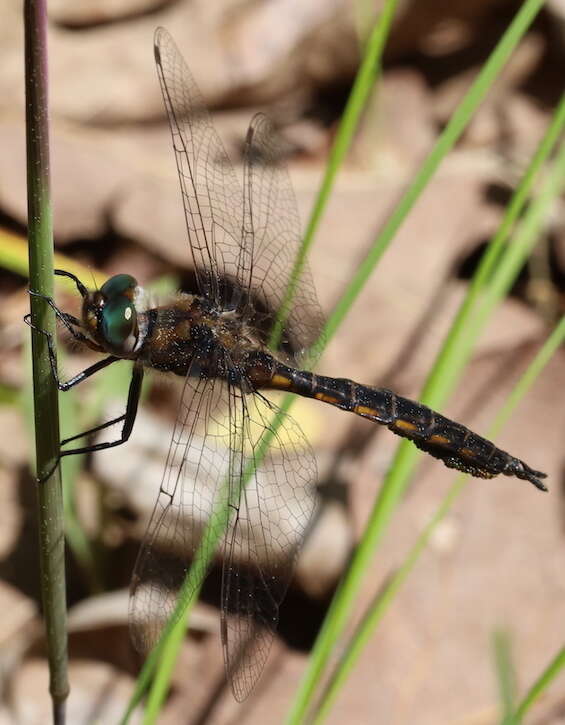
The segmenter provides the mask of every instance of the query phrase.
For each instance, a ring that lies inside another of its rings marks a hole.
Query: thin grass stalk
[[[84,456],[65,457],[61,463],[61,476],[64,482],[63,489],[63,499],[66,540],[73,555],[77,560],[88,581],[90,590],[95,592],[102,591],[101,579],[97,570],[97,562],[90,542],[81,525],[75,509],[74,494],[74,482],[82,466]],[[27,239],[6,230],[0,229],[0,267],[25,277],[30,277],[29,253],[30,247]],[[76,432],[77,408],[73,390],[68,392],[62,399],[59,409],[60,425],[64,437],[72,435]],[[51,257],[50,268],[54,266],[72,272],[81,279],[93,274],[91,270],[61,254],[56,254]],[[26,412],[26,423],[29,422],[29,431],[34,430],[33,417],[33,400],[31,393],[18,398]],[[55,277],[55,288],[67,288],[75,292],[77,287],[67,278]],[[31,346],[22,349],[22,359],[27,361],[32,359]],[[101,278],[98,274],[97,286],[102,284]],[[59,362],[63,362],[59,353],[58,358]]]
[[[443,159],[452,148],[464,131],[472,116],[484,99],[490,88],[519,41],[531,24],[543,4],[543,0],[526,0],[523,4],[463,99],[460,103],[412,182],[379,234],[366,258],[359,267],[344,293],[338,302],[327,322],[324,331],[326,338],[331,338],[341,323],[377,264]]]
[[[527,0],[523,4],[459,106],[411,185],[379,235],[369,253],[358,269],[352,281],[336,306],[325,327],[325,338],[329,340],[338,328],[387,247],[443,158],[459,137],[473,114],[522,36],[531,24],[542,4],[541,0]],[[353,601],[354,594],[343,597],[343,583],[339,588],[314,646],[309,665],[286,723],[294,725],[301,722],[308,708],[333,646],[344,626]],[[398,454],[394,468],[380,492],[375,508],[379,513],[380,523],[363,542],[357,552],[359,564],[364,563],[359,569],[350,569],[347,579],[352,592],[356,591],[361,581],[364,569],[369,563],[383,530],[403,491],[404,485],[415,465],[416,457]],[[400,451],[408,449],[400,445]]]
[[[505,255],[503,269],[497,268],[497,273],[486,287],[478,309],[469,326],[471,336],[481,328],[493,307],[508,291],[524,262],[524,249],[529,254],[537,240],[537,235],[543,234],[544,223],[554,199],[558,196],[565,184],[565,143],[562,143],[557,152],[556,158],[539,194],[532,204]]]
[[[484,288],[499,262],[506,243],[530,195],[541,168],[551,154],[565,127],[565,94],[563,94],[551,122],[512,197],[506,209],[498,229],[488,246],[470,283],[467,294],[456,315],[450,331],[443,344],[422,392],[422,402],[441,405],[453,387],[462,367],[466,362],[470,353],[469,345],[464,341],[475,340],[469,334],[469,328]],[[434,391],[434,400],[428,398],[430,391]]]
[[[434,531],[450,510],[462,491],[471,480],[468,476],[459,474],[432,517],[421,533],[400,567],[388,580],[383,590],[377,595],[360,622],[342,654],[338,663],[319,700],[312,722],[316,725],[320,725],[328,715],[334,702],[358,660],[365,646],[372,636],[423,552],[426,548]],[[555,353],[565,343],[565,316],[563,316],[518,382],[514,387],[495,419],[488,433],[489,437],[495,437],[514,412],[516,408]]]
[[[271,348],[276,349],[281,339],[284,326],[290,312],[293,299],[305,265],[308,254],[334,185],[337,174],[349,149],[363,112],[370,97],[380,68],[380,61],[399,0],[387,0],[364,45],[364,55],[347,102],[327,163],[325,173],[313,207],[305,233],[289,277],[289,283],[277,314],[269,342]]]
[[[531,708],[554,680],[565,668],[565,646],[557,654],[533,685],[520,703],[513,716],[515,724],[521,723],[523,719]]]
[[[46,0],[24,0],[26,117],[27,169],[30,289],[48,296],[53,295],[53,245],[50,185],[47,77]],[[60,473],[58,468],[51,477],[37,486],[40,548],[41,588],[48,649],[49,677],[49,688],[53,704],[53,718],[55,723],[65,723],[65,702],[68,695],[65,571],[64,560],[64,521]],[[33,330],[32,337],[33,380],[37,476],[42,481],[55,463],[59,450],[58,391],[51,372],[45,336]],[[55,333],[55,320],[53,312],[41,299],[31,297],[32,322],[37,327],[51,333]]]
[[[154,665],[156,665],[155,674],[147,699],[143,715],[143,725],[150,725],[156,722],[168,693],[173,672],[184,639],[186,635],[188,611],[185,616],[176,620],[172,618],[170,627],[162,640],[163,644],[155,650],[155,656]],[[191,611],[193,601],[199,597],[199,590],[189,604]]]
[[[552,152],[565,127],[565,94],[552,121],[509,204],[498,230],[489,245],[470,284],[468,292],[460,308],[423,388],[420,400],[434,407],[440,407],[456,383],[471,354],[474,345],[494,307],[507,292],[536,241],[535,231],[541,229],[548,207],[555,195],[555,184],[559,184],[562,172],[563,160],[558,158],[553,171],[553,179],[547,182],[510,245],[504,245],[516,219],[523,209],[542,164]]]
[[[511,720],[515,705],[516,699],[516,674],[513,665],[510,644],[510,638],[507,632],[503,631],[496,631],[493,637],[493,648],[495,667],[499,690],[501,713],[502,722],[506,725],[511,725]]]
[[[351,608],[365,572],[372,560],[376,545],[384,533],[394,507],[408,484],[408,476],[415,464],[419,454],[409,442],[405,441],[399,447],[393,464],[380,492],[364,534],[360,542],[345,579],[334,600],[340,616],[344,617],[344,608]],[[529,252],[548,212],[549,204],[559,193],[565,181],[565,153],[563,149],[554,163],[551,173],[545,182],[539,195],[529,208],[521,228],[512,245],[507,248],[489,284],[489,291],[485,296],[491,305],[488,309],[483,305],[481,312],[481,321],[485,322],[502,292],[507,291]],[[426,383],[428,398],[435,402],[434,388]],[[331,643],[329,643],[324,664],[325,665],[331,653]],[[473,333],[475,340],[480,330],[476,326]],[[490,292],[490,288],[496,290],[496,296]],[[323,668],[319,671],[318,678],[322,675]],[[346,622],[340,622],[343,628]],[[508,273],[512,270],[513,276]]]

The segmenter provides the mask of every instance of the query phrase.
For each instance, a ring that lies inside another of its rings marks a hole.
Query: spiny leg
[[[113,441],[104,442],[65,451],[61,451],[59,457],[93,452],[115,447],[124,443],[129,439],[134,425],[137,413],[143,378],[143,367],[139,364],[135,364],[133,368],[129,389],[125,413],[113,419],[80,434],[76,435],[61,442],[61,446],[79,438],[101,430],[124,420],[124,424],[119,438]]]
[[[30,320],[29,314],[24,317],[24,321],[33,329],[42,334],[47,338],[48,351],[51,370],[54,379],[59,390],[65,392],[81,382],[85,380],[100,370],[121,359],[111,355],[93,364],[66,381],[61,381],[59,377],[56,356],[51,333],[41,329],[32,324]],[[83,342],[82,338],[86,339],[84,335],[74,330],[74,338]]]
[[[53,466],[42,480],[46,480],[50,477],[63,456],[89,452],[119,445],[127,441],[131,432],[135,420],[143,375],[143,370],[141,366],[136,366],[132,375],[128,397],[126,412],[120,416],[66,439],[61,441],[60,446],[64,446],[72,441],[97,432],[120,422],[125,421],[120,438],[116,441],[82,447],[66,451],[61,451]],[[121,358],[111,355],[95,363],[77,374],[67,381],[61,381],[58,374],[56,356],[52,334],[38,327],[31,322],[31,314],[26,314],[24,320],[30,327],[46,337],[51,370],[59,391],[65,392]],[[73,316],[60,310],[52,299],[34,292],[30,291],[31,295],[41,298],[52,307],[58,319],[62,321],[74,339],[93,347],[93,342],[81,332],[72,326],[80,326],[80,321]],[[81,294],[87,291],[78,279],[69,273],[58,272],[75,280]]]
[[[28,292],[30,296],[44,300],[53,310],[57,318],[61,321],[72,336],[82,342],[91,342],[82,333],[74,329],[73,326],[80,327],[80,322],[77,318],[70,314],[62,311],[56,304],[52,298],[43,294],[29,290]],[[49,334],[31,323],[31,313],[24,316],[24,322],[37,331]]]
[[[143,369],[141,365],[135,365],[133,370],[129,388],[125,413],[113,419],[81,433],[61,441],[60,447],[79,438],[89,435],[123,421],[124,425],[120,436],[117,440],[99,443],[63,451],[60,450],[54,465],[40,481],[40,483],[46,481],[54,472],[61,459],[66,456],[84,454],[115,447],[126,442],[130,437],[136,418],[143,377]]]
[[[80,294],[83,299],[88,295],[88,291],[84,284],[80,281],[78,277],[72,273],[66,270],[58,269],[54,270],[55,275],[70,278],[75,284]]]
[[[49,360],[53,376],[59,390],[66,391],[83,380],[89,377],[96,372],[119,359],[114,356],[110,356],[86,369],[69,380],[65,382],[61,382],[59,378],[55,351],[53,341],[53,337],[51,333],[35,325],[31,321],[31,314],[29,313],[24,316],[24,322],[35,331],[45,336],[47,341]],[[42,299],[53,309],[57,317],[64,325],[75,340],[82,343],[99,352],[104,352],[104,350],[94,343],[79,330],[74,328],[80,325],[80,321],[73,316],[60,310],[55,303],[52,298],[30,291],[29,294]]]

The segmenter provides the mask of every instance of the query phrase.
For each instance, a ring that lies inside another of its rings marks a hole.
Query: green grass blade
[[[460,476],[451,488],[427,526],[423,530],[401,566],[388,581],[383,589],[378,595],[362,619],[343,653],[335,670],[325,688],[317,705],[315,716],[312,721],[317,725],[323,722],[329,713],[336,698],[351,673],[365,646],[373,635],[376,628],[414,567],[420,555],[425,549],[435,528],[448,512],[467,482],[467,477]]]
[[[170,685],[170,681],[181,645],[185,635],[189,617],[192,607],[197,600],[204,577],[210,563],[210,559],[226,528],[226,506],[218,506],[207,525],[203,539],[213,545],[209,549],[213,553],[207,556],[201,546],[198,551],[190,570],[183,584],[183,589],[179,594],[178,603],[174,614],[170,619],[166,630],[160,640],[158,666],[148,699],[144,716],[144,725],[156,722]],[[246,483],[245,473],[242,486]]]
[[[557,350],[565,341],[565,315],[564,315],[530,365],[510,394],[505,404],[501,409],[494,422],[492,427],[493,435],[497,434],[508,419],[520,401],[525,395]]]
[[[516,278],[527,257],[543,230],[544,223],[553,202],[565,185],[565,143],[561,143],[553,167],[544,182],[541,191],[532,204],[505,255],[504,260],[497,265],[496,274],[485,288],[484,294],[476,314],[470,322],[470,336],[483,325],[491,310],[508,291]]]
[[[449,334],[441,349],[422,393],[422,402],[437,405],[441,405],[455,384],[457,378],[470,353],[469,343],[474,343],[474,337],[470,335],[470,327],[478,303],[487,282],[492,276],[500,259],[506,242],[525,206],[541,168],[549,156],[562,134],[565,127],[565,93],[561,99],[552,120],[507,207],[498,229],[482,257],[479,265],[472,279],[466,296],[458,311]],[[433,399],[428,396],[433,392]]]
[[[457,109],[398,206],[384,226],[369,254],[358,269],[345,293],[338,303],[327,323],[325,331],[328,340],[333,336],[394,235],[442,160],[460,135],[519,40],[530,25],[543,3],[539,0],[527,0],[523,4],[477,78]],[[287,722],[293,725],[301,722],[308,708],[334,644],[343,628],[365,570],[371,561],[373,552],[404,489],[409,476],[416,463],[416,454],[405,444],[401,444],[393,467],[380,492],[373,511],[374,525],[370,526],[359,546],[347,577],[338,590],[316,642],[308,668]]]
[[[378,496],[367,528],[362,538],[345,579],[335,598],[339,628],[329,631],[333,639],[324,645],[327,649],[325,658],[320,663],[319,680],[334,643],[342,630],[365,571],[372,561],[374,550],[387,525],[395,505],[404,491],[419,453],[409,442],[403,442],[399,447],[392,467]],[[519,233],[511,246],[506,248],[505,256],[500,260],[490,284],[497,294],[486,294],[493,307],[499,291],[509,287],[513,279],[508,274],[509,267],[516,276],[533,242],[545,216],[550,202],[556,197],[565,182],[563,149],[555,162],[553,168],[538,197],[531,205]],[[434,519],[434,526],[444,516],[463,484],[459,484],[451,491],[440,510],[439,517]],[[533,363],[533,371],[537,373],[540,365],[545,364],[546,346]],[[529,370],[525,381],[518,386],[518,395],[523,395],[527,386],[531,384],[531,374]],[[435,402],[435,392],[432,385],[426,384],[427,398]],[[548,342],[548,349],[552,351],[556,338],[552,335]],[[413,555],[417,558],[425,542],[420,542]],[[504,420],[507,414],[507,405],[496,422]],[[402,570],[406,575],[414,563],[409,556],[411,563]],[[484,305],[481,314],[482,321],[487,320]],[[563,324],[557,327],[557,336],[563,333]],[[403,580],[394,582],[397,590]],[[516,265],[517,252],[522,262]],[[517,394],[512,397],[513,405],[517,400]],[[333,603],[326,621],[333,612]],[[478,326],[475,330],[475,338],[479,331]],[[388,592],[387,597],[392,597],[392,592]],[[326,711],[325,704],[321,706]]]
[[[484,99],[497,76],[524,33],[530,25],[543,4],[543,0],[527,0],[523,4],[455,112],[397,206],[387,221],[367,256],[356,272],[345,292],[334,309],[325,327],[325,333],[328,339],[332,337],[348,312],[360,291],[369,278],[378,262],[443,159],[461,135],[475,111]]]
[[[51,297],[53,293],[53,249],[52,216],[49,170],[49,136],[47,90],[47,26],[46,3],[41,0],[25,0],[24,6],[27,175],[30,288]],[[64,561],[64,520],[60,473],[58,468],[53,475],[37,486],[40,547],[41,587],[47,638],[50,684],[54,721],[62,724],[65,719],[65,702],[68,695],[65,574]],[[33,379],[37,474],[41,480],[47,476],[57,458],[59,449],[58,393],[50,368],[46,338],[34,330],[32,336]],[[55,322],[53,311],[38,297],[31,299],[32,322],[37,327],[54,334]]]
[[[4,269],[24,277],[29,277],[28,246],[27,240],[19,235],[0,227],[0,268]],[[55,253],[53,257],[53,263],[56,268],[61,268],[73,273],[81,279],[94,279],[95,284],[100,287],[107,278],[100,273],[61,253]],[[55,281],[56,288],[67,288],[75,293],[76,289],[73,282],[66,278],[56,276]]]
[[[452,485],[436,511],[421,533],[400,567],[388,580],[383,590],[378,594],[361,621],[343,653],[338,664],[319,701],[314,722],[318,725],[327,717],[336,698],[355,666],[365,646],[369,641],[417,562],[421,554],[425,550],[436,527],[448,513],[470,478],[460,474]],[[552,357],[565,341],[565,315],[548,338],[516,385],[496,417],[494,423],[488,433],[489,437],[495,437],[512,415],[520,401],[526,394]]]
[[[514,721],[520,724],[532,706],[555,679],[565,668],[565,646],[557,654],[533,685],[519,705],[514,715]]]
[[[276,349],[279,343],[308,254],[331,193],[338,172],[349,149],[364,109],[374,87],[375,80],[380,68],[380,61],[399,0],[386,0],[383,9],[366,42],[364,55],[346,106],[331,150],[323,179],[312,210],[305,234],[293,266],[283,300],[277,313],[277,317],[270,336],[269,345],[272,349]]]
[[[493,647],[495,666],[499,688],[501,707],[501,718],[503,725],[513,725],[512,718],[512,714],[515,706],[516,696],[516,676],[512,660],[510,645],[510,638],[507,632],[501,631],[496,631],[493,637]]]
[[[146,704],[143,719],[143,725],[149,725],[156,722],[170,687],[170,683],[174,669],[186,632],[187,624],[182,618],[177,620],[167,633],[162,650],[157,653],[158,664]],[[190,611],[189,607],[184,617],[188,617]]]

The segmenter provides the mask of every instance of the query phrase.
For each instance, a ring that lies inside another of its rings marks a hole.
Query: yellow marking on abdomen
[[[290,387],[292,383],[291,379],[283,375],[279,374],[274,374],[271,381],[273,385],[280,387]]]
[[[399,419],[393,423],[393,427],[398,428],[405,431],[413,432],[418,430],[418,426],[415,424],[405,420]]]
[[[335,404],[339,402],[340,402],[339,399],[334,396],[328,395],[324,393],[316,393],[314,397],[316,399],[326,403]]]
[[[360,405],[358,405],[353,409],[356,414],[363,416],[370,416],[377,417],[379,412],[375,409]]]
[[[439,434],[434,434],[428,438],[427,441],[429,443],[442,445],[446,445],[450,444],[450,442],[449,438]]]
[[[470,458],[475,457],[476,453],[472,449],[468,448],[463,448],[458,451],[460,455],[462,455]]]

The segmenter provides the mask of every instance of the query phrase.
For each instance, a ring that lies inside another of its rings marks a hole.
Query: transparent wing
[[[188,604],[202,583],[217,546],[211,535],[205,536],[206,526],[214,510],[222,501],[227,502],[227,488],[222,489],[221,483],[229,469],[229,430],[225,416],[227,399],[225,386],[219,379],[193,377],[189,375],[185,380],[176,421],[156,504],[138,555],[132,578],[130,597],[130,626],[133,643],[140,652],[147,652],[155,646],[163,628],[174,612],[193,557],[200,545],[201,554],[191,586],[183,588],[183,601]],[[223,520],[219,522],[220,527],[227,528],[227,510]],[[195,369],[200,363],[196,359],[193,363]]]
[[[316,504],[315,485],[317,474],[314,456],[298,424],[260,394],[246,396],[233,387],[230,391],[230,419],[232,426],[232,450],[237,452],[229,463],[231,467],[229,501],[234,513],[225,539],[222,588],[222,637],[226,670],[236,699],[241,702],[249,695],[263,670],[278,623],[280,606],[292,576],[296,556],[312,518]],[[271,445],[262,459],[259,452],[266,435]],[[271,423],[279,417],[280,425],[275,428]]]
[[[260,439],[269,426],[276,407],[257,394],[248,394],[217,379],[198,379],[187,377],[159,496],[135,568],[132,582],[130,617],[133,641],[138,650],[146,651],[155,645],[164,626],[175,610],[180,596],[184,605],[191,600],[204,578],[209,563],[218,547],[218,538],[207,525],[214,511],[224,510],[214,521],[223,532],[219,544],[223,549],[222,610],[222,639],[227,674],[237,699],[242,700],[249,694],[263,669],[278,622],[278,610],[291,578],[295,558],[315,508],[314,488],[316,473],[314,457],[298,425],[287,415],[273,436],[272,445],[261,462],[257,460]],[[187,573],[198,549],[196,574],[187,587]]]
[[[258,327],[267,335],[285,295],[301,237],[300,222],[294,195],[284,160],[284,145],[269,120],[262,114],[255,115],[248,132],[245,151],[243,191],[191,73],[169,33],[161,27],[155,33],[155,55],[157,70],[170,125],[192,255],[201,293],[224,306],[249,306],[266,310],[266,314],[257,316]],[[284,332],[284,339],[291,351],[300,352],[309,348],[319,335],[323,321],[309,270],[305,268],[295,292]]]
[[[225,305],[228,291],[223,282],[239,265],[242,234],[242,197],[241,186],[221,141],[213,126],[201,94],[188,67],[169,33],[163,27],[155,31],[154,50],[158,75],[170,125],[187,226],[196,274],[201,293]]]
[[[295,197],[284,158],[284,143],[268,118],[263,114],[257,114],[252,120],[248,131],[244,157],[244,242],[240,267],[240,283],[246,289],[253,290],[270,313],[267,327],[271,327],[285,297],[301,239],[301,227]],[[323,318],[317,299],[314,285],[308,266],[304,265],[300,278],[294,292],[283,334],[284,341],[290,343],[290,349],[299,356],[319,338],[323,325]]]

